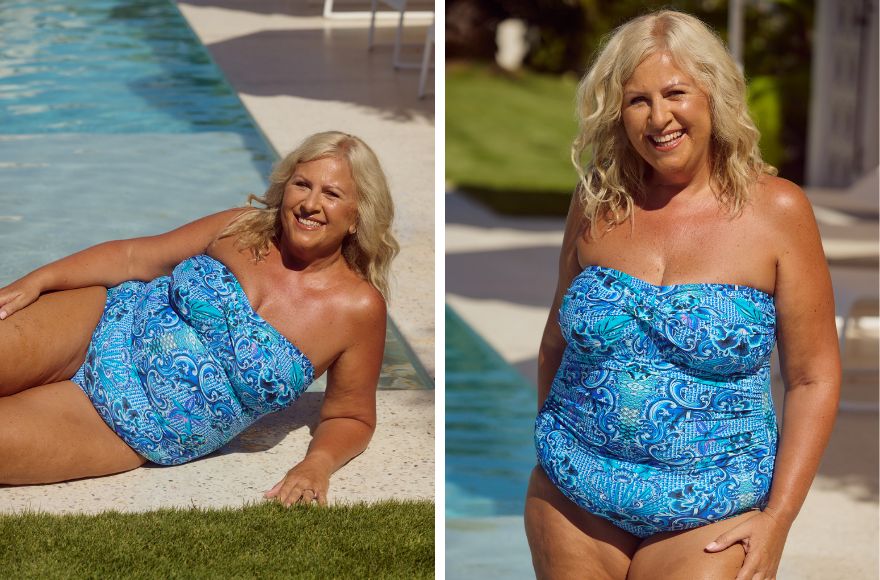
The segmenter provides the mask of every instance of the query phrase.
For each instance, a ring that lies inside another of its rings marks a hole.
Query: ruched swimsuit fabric
[[[535,440],[539,464],[562,493],[581,507],[642,538],[661,532],[693,528],[765,506],[772,478],[777,444],[777,424],[770,393],[770,356],[775,343],[775,307],[772,296],[751,287],[713,283],[656,286],[609,267],[589,266],[574,279],[560,307],[559,321],[567,346],[550,392],[536,420]]]
[[[178,465],[216,450],[262,416],[287,407],[301,395],[314,378],[313,365],[305,355],[254,311],[237,279],[224,264],[206,255],[197,255],[179,264],[170,276],[162,276],[150,282],[129,281],[109,289],[103,316],[94,331],[85,362],[72,379],[89,397],[103,420],[135,451],[156,464]]]

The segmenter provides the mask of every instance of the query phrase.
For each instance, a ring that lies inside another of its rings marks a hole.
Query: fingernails
[[[712,550],[718,547],[718,545],[716,542],[712,542],[706,546],[705,549],[708,550]]]
[[[4,309],[4,311],[0,311],[0,320],[5,320],[6,316],[7,318],[7,313]]]

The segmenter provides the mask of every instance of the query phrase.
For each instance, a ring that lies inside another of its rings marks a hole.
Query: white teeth
[[[322,225],[320,222],[317,222],[306,218],[298,217],[297,216],[297,221],[302,224],[307,226],[308,227],[318,227]]]
[[[678,138],[684,134],[684,130],[678,130],[676,132],[661,136],[652,136],[650,137],[655,143],[662,144],[668,143]]]

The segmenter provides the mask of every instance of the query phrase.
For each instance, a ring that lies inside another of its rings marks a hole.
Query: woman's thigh
[[[721,552],[713,553],[706,552],[704,548],[721,534],[735,527],[756,513],[749,512],[719,522],[684,531],[657,534],[647,539],[640,545],[633,558],[628,580],[669,580],[685,578],[692,580],[733,580],[739,571],[745,558],[745,553],[741,544],[736,544]]]
[[[10,395],[35,386],[49,384],[70,378],[83,363],[90,340],[103,312],[107,290],[103,287],[98,286],[80,289],[55,292],[43,295],[35,302],[0,323],[0,396]]]
[[[14,395],[0,398],[0,483],[7,484],[47,483],[87,477],[101,476],[130,470],[143,464],[145,459],[133,451],[106,425],[81,389],[70,380],[29,389]]]
[[[603,519],[588,513],[565,497],[552,483],[540,467],[535,467],[532,472],[526,499],[525,525],[537,579],[548,578],[555,580],[571,578],[588,578],[597,580],[626,579],[631,558],[639,542],[637,538]]]

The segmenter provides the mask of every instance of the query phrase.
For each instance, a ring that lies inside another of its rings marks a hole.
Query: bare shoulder
[[[754,191],[753,202],[756,224],[766,232],[772,232],[772,236],[768,241],[775,249],[777,260],[802,253],[821,256],[822,252],[818,228],[810,202],[802,188],[790,181],[779,177],[763,176],[759,181]]]
[[[387,310],[386,302],[380,292],[373,286],[364,280],[359,280],[347,290],[343,300],[345,312],[355,324],[384,324]]]
[[[812,206],[803,189],[796,184],[786,179],[773,176],[766,175],[759,178],[754,194],[755,205],[760,214],[774,221],[780,220],[786,223],[790,223],[805,219],[813,222]]]

